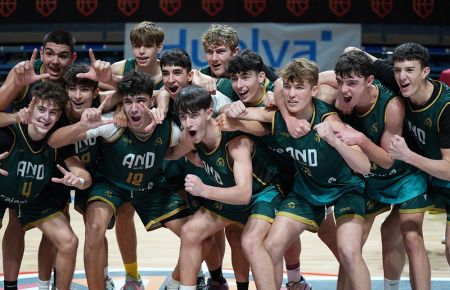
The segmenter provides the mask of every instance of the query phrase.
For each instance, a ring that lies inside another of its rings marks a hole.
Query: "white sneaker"
[[[300,281],[296,282],[290,282],[286,284],[286,289],[289,290],[312,290],[312,287],[302,276]]]
[[[105,277],[105,290],[115,290],[115,286],[113,281],[111,277],[109,275]]]
[[[123,290],[145,290],[145,287],[141,279],[140,278],[137,280],[134,279],[128,275],[126,275],[126,280],[125,285],[120,289]]]

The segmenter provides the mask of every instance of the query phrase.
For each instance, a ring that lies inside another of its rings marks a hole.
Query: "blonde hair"
[[[148,21],[143,21],[138,24],[131,30],[130,35],[130,41],[133,47],[144,46],[158,46],[163,43],[164,38],[164,34],[163,30],[155,25],[155,23]]]
[[[308,82],[311,86],[315,86],[318,84],[319,70],[318,66],[312,61],[304,58],[297,58],[290,61],[281,69],[280,74],[283,80],[291,81],[295,81],[299,83]]]
[[[223,45],[230,48],[232,51],[236,49],[239,43],[239,39],[236,30],[230,26],[226,25],[216,24],[212,24],[208,30],[202,35],[202,42],[205,50],[210,47],[213,47]]]

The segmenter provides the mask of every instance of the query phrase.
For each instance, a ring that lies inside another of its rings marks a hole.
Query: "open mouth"
[[[188,132],[191,137],[194,137],[195,136],[197,131],[195,130],[189,130]]]
[[[168,89],[172,94],[175,94],[178,90],[179,87],[177,86],[169,86]]]
[[[244,91],[240,92],[237,92],[238,95],[241,100],[245,100],[247,98],[248,92],[249,91]]]
[[[140,116],[131,116],[131,120],[133,124],[138,124],[140,122],[141,118]]]
[[[352,99],[352,97],[348,96],[344,96],[343,98],[345,103],[350,103]]]
[[[48,66],[47,73],[48,73],[52,76],[57,77],[55,76],[59,76],[61,70],[62,69],[58,67],[54,67],[50,66],[49,68]]]
[[[81,108],[84,104],[84,102],[82,101],[72,101],[73,106],[77,108]]]
[[[136,59],[140,62],[145,62],[150,58],[148,57],[136,57]]]

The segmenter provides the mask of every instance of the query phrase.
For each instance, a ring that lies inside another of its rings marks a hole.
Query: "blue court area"
[[[170,269],[141,269],[140,271],[143,282],[146,286],[146,290],[163,290],[166,281],[170,276],[171,272]],[[314,290],[332,290],[336,289],[336,277],[331,277],[311,276],[306,274],[305,277],[311,284]],[[20,275],[19,284],[19,289],[38,290],[36,273],[24,274]],[[88,289],[85,275],[83,271],[77,271],[74,276],[72,287],[79,290],[86,290]],[[431,288],[441,290],[450,289],[450,278],[433,278]],[[124,283],[124,274],[123,270],[110,270],[110,275],[113,279],[116,289],[120,289]],[[236,286],[233,273],[229,270],[225,270],[224,275],[228,282],[231,290],[235,290]],[[372,290],[383,290],[383,282],[382,278],[374,277],[372,279]],[[408,278],[405,278],[401,280],[400,290],[407,290],[411,289]],[[3,283],[3,279],[1,279],[0,286],[0,290],[4,290]],[[250,282],[250,289],[256,289],[254,284]]]

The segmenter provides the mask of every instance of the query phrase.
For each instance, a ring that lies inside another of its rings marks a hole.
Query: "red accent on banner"
[[[434,9],[434,0],[414,0],[413,3],[413,10],[416,14],[422,18],[427,18],[433,13]]]
[[[309,0],[287,0],[286,3],[287,8],[293,15],[297,16],[297,17],[302,15],[309,7]]]
[[[77,9],[81,14],[85,16],[89,16],[93,13],[94,13],[98,6],[98,0],[76,0],[76,3]]]
[[[214,16],[216,15],[223,9],[224,5],[224,0],[202,0],[202,6],[203,10],[209,14],[210,16]]]
[[[160,0],[160,7],[163,12],[169,16],[172,16],[178,12],[181,8],[182,4],[181,0]]]
[[[329,0],[329,8],[336,16],[341,17],[348,13],[351,7],[351,0]]]
[[[378,17],[383,18],[389,14],[391,13],[393,6],[393,0],[371,0],[371,7],[373,11]]]
[[[0,0],[0,15],[4,17],[8,17],[9,16],[15,11],[17,4],[16,5],[16,0]]]
[[[121,13],[128,17],[132,15],[139,9],[140,5],[140,0],[118,0],[118,8]]]
[[[245,0],[244,2],[244,6],[247,11],[254,17],[259,15],[260,14],[265,10],[267,2],[266,0]]]
[[[36,9],[42,16],[47,17],[51,15],[56,9],[58,2],[57,0],[36,0],[35,5],[36,3]]]

